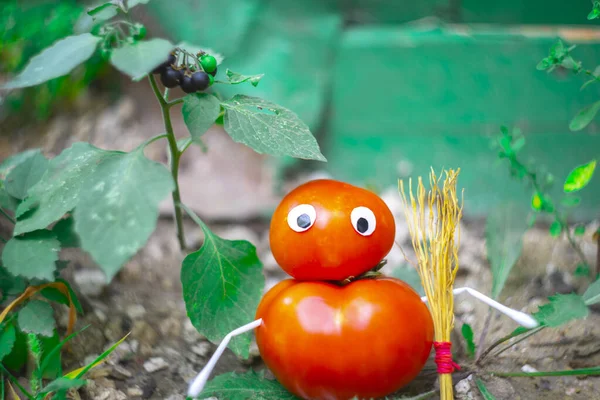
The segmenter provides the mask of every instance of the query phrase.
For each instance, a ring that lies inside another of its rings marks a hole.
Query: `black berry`
[[[182,90],[186,93],[192,93],[197,91],[196,86],[193,81],[191,76],[187,74],[184,74],[181,80],[180,86]]]
[[[155,68],[152,72],[154,74],[162,74],[163,70],[169,66],[176,63],[176,57],[174,54],[170,54],[167,60]]]
[[[171,66],[167,66],[161,73],[160,78],[163,85],[168,88],[173,88],[177,86],[180,82],[181,78],[181,72],[172,68]]]
[[[202,91],[204,90],[209,86],[210,82],[209,76],[204,72],[203,71],[200,71],[193,73],[191,77],[191,80],[196,91]]]

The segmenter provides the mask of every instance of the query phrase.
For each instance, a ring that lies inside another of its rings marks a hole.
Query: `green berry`
[[[217,67],[217,62],[216,58],[210,55],[206,54],[201,57],[200,63],[201,61],[201,65],[205,72],[210,73],[214,71]]]
[[[133,37],[135,40],[139,40],[143,39],[146,35],[147,34],[147,30],[145,26],[137,22],[134,26],[134,30]]]
[[[209,81],[209,86],[212,86],[214,83],[214,77],[210,74],[208,75]]]

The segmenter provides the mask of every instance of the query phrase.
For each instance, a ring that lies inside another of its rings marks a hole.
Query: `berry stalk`
[[[161,95],[155,79],[153,75],[148,74],[150,84],[158,101],[162,111],[163,121],[169,146],[171,166],[171,173],[175,184],[175,188],[172,194],[173,203],[178,242],[182,251],[186,249],[182,210],[178,206],[181,202],[180,192],[178,179],[179,165],[181,154],[177,146],[177,142],[172,125],[170,114],[170,107],[174,104],[169,102]]]

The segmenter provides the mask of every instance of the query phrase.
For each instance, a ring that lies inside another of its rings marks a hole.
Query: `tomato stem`
[[[180,191],[178,179],[179,167],[180,159],[182,152],[179,151],[171,120],[170,111],[170,107],[174,104],[170,104],[166,98],[161,94],[153,74],[148,74],[150,84],[158,101],[162,111],[163,121],[169,146],[171,168],[171,172],[175,186],[172,195],[178,241],[182,252],[186,247],[182,211],[178,206],[181,201]]]

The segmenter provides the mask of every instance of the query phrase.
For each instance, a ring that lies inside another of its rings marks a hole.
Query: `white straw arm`
[[[539,323],[531,315],[507,307],[475,290],[467,287],[463,287],[461,288],[457,288],[453,290],[453,294],[457,295],[465,292],[504,314],[526,328],[534,328],[539,326]],[[427,297],[425,296],[421,297],[422,302],[427,302]]]
[[[188,397],[195,398],[199,396],[208,380],[208,379],[218,360],[225,350],[231,339],[234,337],[252,330],[256,328],[262,324],[262,319],[259,319],[236,329],[227,334],[221,343],[220,343],[215,352],[206,365],[200,372],[190,385],[188,391]]]

